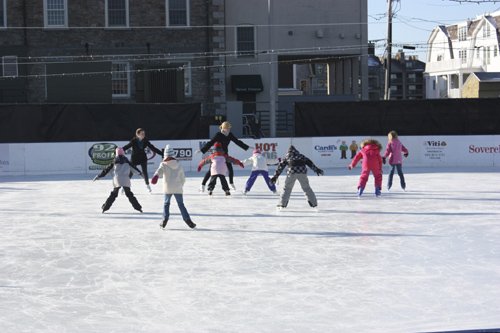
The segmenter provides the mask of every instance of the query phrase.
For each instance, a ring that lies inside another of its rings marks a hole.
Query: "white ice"
[[[112,187],[109,178],[95,182],[81,176],[55,176],[5,177],[0,179],[0,332],[170,332],[399,332],[414,332],[500,328],[500,186],[498,169],[406,169],[408,192],[401,191],[396,175],[392,192],[384,190],[381,198],[374,197],[372,177],[363,196],[360,200],[355,194],[359,172],[359,168],[352,171],[329,169],[323,177],[310,174],[310,182],[318,197],[319,211],[310,209],[297,183],[287,210],[276,212],[277,200],[259,178],[249,196],[237,193],[226,199],[218,186],[212,199],[198,191],[200,174],[189,174],[185,188],[185,203],[198,228],[192,231],[183,223],[174,201],[171,207],[171,217],[166,231],[160,230],[163,202],[160,185],[153,186],[153,194],[149,194],[143,182],[135,177],[131,188],[144,208],[143,214],[134,211],[124,195],[120,195],[109,212],[102,214],[100,208]],[[235,180],[238,191],[243,189],[248,173],[240,170]]]

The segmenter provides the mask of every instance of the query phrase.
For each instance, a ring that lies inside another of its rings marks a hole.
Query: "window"
[[[118,62],[116,63],[112,63],[112,97],[130,97],[130,77],[129,64],[122,62]]]
[[[437,57],[437,61],[442,61],[443,60],[443,56],[442,55],[438,55]]]
[[[490,51],[490,47],[489,46],[484,49],[485,51],[485,62],[486,64],[490,64],[490,55],[491,55]]]
[[[18,65],[17,56],[3,56],[2,59],[2,75],[5,77],[17,77],[18,75]]]
[[[494,52],[493,56],[496,57],[498,56],[498,46],[494,46],[493,49],[493,54]]]
[[[460,27],[459,30],[459,41],[465,41],[467,38],[467,27],[463,26],[465,27]]]
[[[8,0],[0,0],[0,28],[5,27],[7,26],[6,21],[6,1]]]
[[[237,31],[236,35],[237,41],[237,51],[238,57],[253,57],[255,52],[255,32],[253,26],[241,26],[237,27]]]
[[[106,0],[106,27],[129,27],[129,5],[128,0]]]
[[[68,16],[67,5],[67,0],[44,0],[44,23],[45,27],[67,27],[68,25],[67,21]]]
[[[467,50],[465,49],[461,50],[459,50],[459,58],[461,59],[461,63],[463,64],[466,63],[467,57]]]
[[[184,74],[184,92],[185,96],[192,96],[192,85],[191,72],[192,74],[191,67],[191,62],[184,64],[183,68]]]
[[[167,12],[166,16],[167,20],[167,26],[189,26],[189,4],[188,0],[166,0],[166,8]]]
[[[484,27],[483,28],[483,37],[490,37],[491,31],[490,25],[486,23]]]

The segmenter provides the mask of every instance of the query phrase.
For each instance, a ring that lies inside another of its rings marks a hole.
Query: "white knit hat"
[[[175,157],[175,150],[174,152],[173,147],[172,149],[168,143],[165,147],[164,152],[164,158],[171,157]]]

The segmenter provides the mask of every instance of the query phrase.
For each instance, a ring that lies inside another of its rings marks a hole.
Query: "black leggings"
[[[141,168],[144,180],[145,180],[146,185],[149,185],[149,180],[147,166],[147,161],[141,163],[140,164],[136,164],[132,162],[133,165],[137,167],[139,165],[141,166]],[[129,175],[130,178],[132,178],[133,174],[132,170]]]
[[[229,183],[232,184],[233,184],[234,172],[232,165],[230,162],[226,162],[226,163],[228,170]],[[212,171],[208,170],[205,175],[202,181],[202,185],[205,186],[211,176],[211,172]]]

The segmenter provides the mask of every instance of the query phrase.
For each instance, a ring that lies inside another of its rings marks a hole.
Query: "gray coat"
[[[136,171],[140,174],[142,173],[134,166],[130,162],[125,156],[117,156],[114,161],[110,164],[99,174],[99,178],[106,176],[110,172],[112,168],[114,172],[113,181],[113,187],[131,187],[130,175],[131,169]]]

